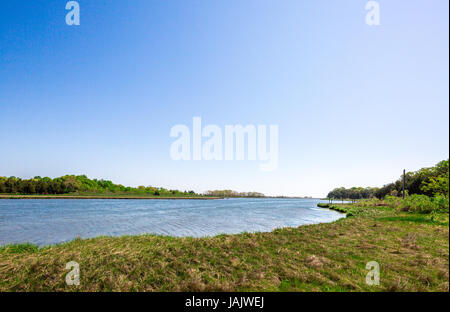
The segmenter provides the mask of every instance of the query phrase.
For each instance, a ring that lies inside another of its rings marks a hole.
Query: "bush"
[[[446,212],[448,213],[449,211],[449,198],[446,197],[442,195],[438,195],[433,198],[433,211]]]
[[[425,195],[413,194],[402,199],[401,197],[391,196],[386,196],[384,200],[376,204],[376,201],[371,203],[371,200],[365,200],[358,203],[358,206],[362,206],[362,207],[382,205],[388,206],[403,211],[419,213],[445,212],[449,213],[449,198],[442,195],[438,195],[434,197],[430,197]]]
[[[400,210],[405,211],[423,213],[430,213],[432,212],[434,207],[431,198],[425,195],[422,195],[414,194],[412,195],[407,197],[400,202],[400,207],[399,205]]]
[[[359,201],[356,205],[360,207],[371,207],[380,206],[382,205],[382,201],[376,198],[372,198],[368,199],[363,199]]]
[[[399,209],[403,211],[422,213],[431,213],[434,209],[434,204],[432,198],[428,197],[429,196],[423,195],[414,194],[407,197],[400,202]]]
[[[318,203],[317,206],[321,208],[329,208],[330,206],[330,204],[326,203]]]
[[[386,196],[384,200],[383,199],[384,204],[385,204],[390,207],[397,208],[401,205],[402,201],[402,198],[394,196]]]

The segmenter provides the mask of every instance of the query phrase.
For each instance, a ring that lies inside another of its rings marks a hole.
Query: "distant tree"
[[[118,193],[134,194],[138,193],[140,194],[145,193],[158,195],[163,194],[170,195],[181,194],[181,192],[177,190],[169,190],[164,188],[160,188],[139,186],[138,188],[126,187],[122,185],[116,184],[109,180],[99,179],[90,179],[85,175],[81,175],[77,176],[73,175],[67,175],[52,179],[48,177],[44,177],[36,176],[31,179],[22,179],[14,177],[0,177],[0,193],[31,194],[59,194],[83,192],[90,193],[107,193],[111,192]],[[189,194],[191,195],[196,194],[192,190]]]

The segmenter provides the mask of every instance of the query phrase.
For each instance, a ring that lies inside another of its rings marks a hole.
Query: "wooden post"
[[[402,194],[404,200],[405,198],[405,168],[403,171],[403,189]]]

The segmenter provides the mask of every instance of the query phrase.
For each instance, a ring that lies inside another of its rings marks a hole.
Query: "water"
[[[335,221],[344,215],[327,209],[315,207],[320,200],[312,199],[233,199],[211,200],[106,200],[102,199],[76,200],[72,199],[26,200],[2,199],[0,203],[0,245],[29,242],[40,245],[48,245],[72,240],[77,237],[88,238],[104,235],[111,236],[151,233],[174,236],[191,236],[195,237],[210,236],[225,233],[229,234],[245,232],[264,232],[283,227],[296,227],[300,225]]]

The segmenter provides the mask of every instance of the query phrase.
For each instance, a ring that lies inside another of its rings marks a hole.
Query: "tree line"
[[[199,195],[192,191],[183,191],[166,189],[162,187],[143,186],[135,187],[128,187],[118,184],[114,184],[112,181],[100,179],[90,179],[85,175],[67,175],[55,178],[43,177],[37,176],[31,179],[23,179],[15,177],[4,177],[0,176],[0,193],[13,194],[66,194],[70,193],[97,194],[105,194],[109,193],[124,194],[137,194],[160,196],[188,196]]]
[[[409,172],[405,173],[405,193],[410,195],[413,194],[425,195],[430,196],[442,195],[448,198],[449,194],[449,160],[444,160],[432,167],[424,168],[417,171]],[[386,195],[397,196],[401,196],[403,187],[403,175],[397,181],[385,185],[381,187],[369,187],[365,188],[359,187],[345,188],[343,187],[335,189],[328,193],[327,198],[332,199],[338,199],[342,200],[347,199],[353,200],[373,198],[383,199]]]
[[[206,195],[210,196],[219,197],[255,197],[253,198],[265,197],[265,195],[261,193],[255,192],[238,192],[231,190],[210,190],[206,192]]]

